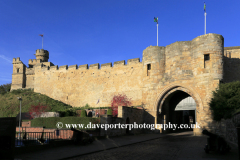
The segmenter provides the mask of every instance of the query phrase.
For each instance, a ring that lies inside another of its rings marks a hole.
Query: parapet
[[[76,65],[72,65],[67,68],[69,69],[78,69],[78,66]]]
[[[240,49],[240,46],[234,46],[232,47],[224,47],[224,50],[231,50],[236,49]]]
[[[36,54],[36,59],[38,59],[39,61],[39,59],[43,61],[41,62],[48,62],[49,56],[49,52],[46,50],[42,49],[38,49],[37,48],[36,52],[35,56]]]
[[[99,69],[99,63],[94,64],[90,65],[89,69]]]
[[[32,64],[41,63],[43,61],[40,59],[29,59],[29,62],[27,63]]]
[[[208,34],[199,36],[195,38],[191,41],[192,43],[191,42],[191,47],[194,49],[205,51],[223,51],[223,47],[224,39],[222,35],[211,33]]]
[[[16,57],[18,58],[13,58],[13,64],[22,63],[22,60],[21,62],[20,57]]]
[[[107,68],[112,67],[112,63],[106,63],[101,65],[101,70],[103,68]]]
[[[46,56],[49,58],[49,52],[47,50],[41,49],[37,49],[36,51],[36,55],[35,53],[36,57],[37,55]]]
[[[84,64],[86,65],[79,65],[79,69],[88,69],[88,64]]]
[[[50,66],[50,70],[58,70],[58,65],[54,66]]]
[[[114,67],[122,65],[125,65],[125,60],[121,60],[123,61],[118,61],[114,62]]]
[[[42,66],[41,70],[42,68],[42,72],[43,71],[49,70],[49,66]]]
[[[130,64],[135,64],[140,62],[140,58],[136,58],[132,59],[129,59],[127,62],[128,66]]]
[[[151,45],[144,50],[143,51],[143,57],[148,56],[154,56],[160,54],[164,54],[165,50],[165,47],[161,46],[151,46]]]
[[[59,69],[60,70],[67,70],[68,69],[68,65],[62,65],[64,66],[60,66]]]

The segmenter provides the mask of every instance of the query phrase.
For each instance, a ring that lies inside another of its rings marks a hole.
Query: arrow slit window
[[[147,76],[151,75],[150,74],[151,66],[151,64],[147,64]]]
[[[204,54],[204,68],[207,68],[210,58],[210,55],[208,54]]]

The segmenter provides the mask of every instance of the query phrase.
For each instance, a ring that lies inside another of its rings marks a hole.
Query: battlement
[[[77,63],[76,65],[72,65],[67,68],[69,69],[78,69]]]
[[[49,52],[46,50],[42,49],[38,49],[37,48],[36,53],[35,55],[37,60],[41,60],[43,62],[48,62],[49,56]]]
[[[22,63],[23,63],[20,59],[20,57],[16,57],[18,58],[13,58],[13,64]]]
[[[50,66],[50,70],[58,70],[58,65],[54,66]]]
[[[82,69],[89,69],[88,64],[84,64],[86,65],[79,65],[79,67],[77,68]]]
[[[140,58],[136,58],[134,59],[129,59],[127,62],[128,65],[138,63],[140,62]]]
[[[125,60],[121,60],[123,61],[118,61],[114,62],[114,67],[117,66],[121,65],[125,65]]]
[[[109,63],[105,63],[101,65],[101,69],[99,63],[93,64],[92,63],[89,67],[88,64],[83,65],[79,65],[79,67],[77,64],[68,66],[69,65],[57,66],[59,65],[54,66],[50,66],[46,63],[50,63],[51,62],[46,62],[36,63],[35,68],[40,69],[40,71],[44,71],[49,70],[49,71],[54,70],[93,70],[91,69],[98,70],[110,68],[125,66],[138,64],[142,64],[142,62],[140,62],[140,58],[136,58],[132,59],[128,59],[127,63],[126,65],[125,60],[119,61],[114,62],[114,67],[111,62]],[[29,62],[32,62],[30,59]],[[33,61],[36,62],[36,60]]]
[[[41,70],[42,68],[42,71],[50,70],[48,69],[51,67],[47,66],[42,66]]]
[[[32,64],[41,63],[43,61],[40,59],[29,59],[29,60],[28,64]]]
[[[104,63],[106,64],[102,64],[101,67],[102,68],[107,68],[112,67],[112,63]]]
[[[224,47],[224,50],[231,50],[236,49],[240,49],[240,46],[234,46],[232,47]]]
[[[99,69],[100,67],[99,68],[99,63],[95,63],[97,64],[93,64],[89,66],[89,69]]]
[[[59,69],[60,70],[67,70],[68,69],[68,65],[62,65],[64,66],[60,66]]]
[[[36,51],[36,55],[49,55],[49,52],[47,50],[41,49],[37,49]]]

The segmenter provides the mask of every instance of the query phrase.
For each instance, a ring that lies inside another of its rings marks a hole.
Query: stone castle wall
[[[195,101],[197,105],[196,112],[196,116],[197,122],[204,126],[210,126],[212,121],[208,103],[212,95],[212,91],[216,89],[221,81],[227,82],[240,79],[238,72],[238,63],[240,52],[240,47],[226,48],[224,52],[224,40],[222,36],[217,34],[208,34],[197,37],[191,41],[186,41],[176,42],[165,47],[153,46],[147,47],[143,52],[142,62],[137,59],[128,60],[127,64],[123,61],[114,62],[114,66],[110,63],[102,64],[100,69],[99,63],[88,66],[89,65],[55,66],[50,62],[46,62],[49,55],[43,55],[45,62],[37,63],[30,61],[32,68],[26,68],[22,62],[13,62],[14,68],[12,89],[23,88],[34,88],[34,91],[47,95],[53,98],[64,102],[76,107],[83,106],[88,103],[91,107],[102,106],[110,106],[113,95],[124,93],[127,97],[132,99],[132,105],[142,105],[148,114],[144,116],[146,122],[153,123],[157,123],[162,110],[163,102],[173,93],[180,90],[189,94]],[[15,73],[16,68],[21,68],[23,72],[19,73]],[[96,104],[99,98],[101,103]]]
[[[141,91],[142,83],[141,75],[142,77],[142,63],[137,59],[132,60],[128,60],[127,66],[124,61],[119,62],[115,62],[113,68],[111,63],[107,64],[103,64],[99,70],[99,64],[90,65],[89,70],[86,65],[82,65],[77,68],[77,65],[69,66],[61,66],[58,68],[57,66],[45,67],[40,67],[42,66],[35,67],[34,91],[40,93],[45,94],[55,99],[60,100],[64,102],[73,106],[78,107],[86,105],[87,103],[91,106],[110,106],[111,99],[113,95],[119,93],[123,93],[127,95],[128,98],[133,97],[133,105],[137,105],[141,104],[141,99],[142,95]],[[99,98],[100,100],[99,104],[96,104]]]
[[[225,47],[224,50],[224,82],[230,82],[238,80],[240,80],[240,48],[239,46],[237,47]]]

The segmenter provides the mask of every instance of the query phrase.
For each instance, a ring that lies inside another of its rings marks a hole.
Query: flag
[[[206,13],[206,5],[204,1],[204,10]]]
[[[43,34],[39,34],[39,36],[43,37]]]
[[[158,25],[158,16],[157,19],[155,16],[154,18],[154,22],[157,22]]]
[[[98,104],[100,100],[98,99],[97,105]]]

